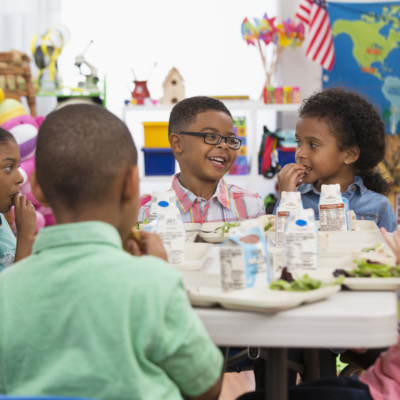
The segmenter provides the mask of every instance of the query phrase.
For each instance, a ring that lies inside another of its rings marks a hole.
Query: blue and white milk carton
[[[284,247],[285,239],[285,232],[290,213],[295,210],[303,207],[300,192],[290,192],[282,191],[281,197],[279,205],[277,209],[276,230],[276,247]]]
[[[154,192],[152,195],[152,199],[150,213],[150,223],[144,228],[146,230],[158,233],[162,241],[168,256],[168,262],[175,264],[183,263],[185,260],[185,229],[177,204],[175,192],[173,190],[165,192]]]
[[[310,208],[306,209],[299,209],[301,208],[291,211],[285,235],[285,266],[291,271],[298,269],[304,269],[315,270],[318,266],[318,229],[316,225],[314,210]]]
[[[251,228],[241,227],[231,233],[229,239],[223,242],[220,247],[221,281],[223,290],[228,291],[248,288],[258,286],[266,286],[270,282],[269,275],[269,266],[267,242],[262,230],[257,225]]]
[[[152,194],[150,206],[149,219],[150,222],[154,220],[160,212],[164,212],[167,207],[173,206],[177,206],[176,195],[175,191],[171,189],[172,190],[161,192],[153,191]]]

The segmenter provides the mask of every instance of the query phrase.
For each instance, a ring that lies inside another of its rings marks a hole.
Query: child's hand
[[[306,168],[302,165],[294,163],[286,164],[279,173],[277,177],[279,188],[280,195],[284,191],[288,192],[292,192],[296,191],[296,187],[298,182],[304,177]]]
[[[399,225],[396,231],[393,232],[393,234],[388,233],[386,229],[382,227],[380,230],[385,240],[393,252],[396,257],[397,261],[397,263],[400,263],[400,225]]]
[[[159,235],[155,233],[152,233],[143,231],[139,231],[140,237],[141,239],[140,244],[132,239],[128,239],[126,245],[128,249],[131,254],[136,256],[151,255],[162,259],[168,262],[168,258],[163,244]]]
[[[14,199],[14,203],[15,225],[16,227],[18,240],[22,238],[26,238],[33,239],[35,234],[36,228],[36,210],[31,201],[27,199],[25,195],[16,195]]]

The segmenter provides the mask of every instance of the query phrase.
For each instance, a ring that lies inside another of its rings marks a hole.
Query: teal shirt
[[[119,234],[113,226],[100,222],[83,222],[47,227],[40,230],[31,256],[15,264],[0,275],[0,392],[12,395],[51,395],[84,397],[107,400],[142,399],[156,400],[181,399],[180,391],[191,396],[198,396],[215,384],[221,373],[223,361],[221,352],[211,341],[203,325],[191,308],[179,272],[163,261],[150,256],[137,258],[123,251]]]
[[[16,247],[16,238],[4,216],[0,214],[1,221],[0,232],[0,272],[6,267],[10,265],[14,262]]]

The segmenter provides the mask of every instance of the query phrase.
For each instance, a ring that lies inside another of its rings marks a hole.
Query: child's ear
[[[31,189],[33,194],[36,199],[42,206],[46,207],[50,207],[50,205],[47,200],[42,191],[42,190],[37,181],[36,173],[37,172],[33,171],[30,176]]]
[[[127,170],[122,190],[122,195],[123,199],[129,203],[135,203],[139,198],[139,175],[138,166],[133,166]]]
[[[346,152],[346,156],[345,160],[347,164],[351,164],[355,163],[358,159],[360,155],[360,148],[357,146],[351,146]]]
[[[176,133],[171,133],[169,138],[170,144],[170,146],[174,154],[181,154],[183,150],[182,139],[181,135],[180,135]]]

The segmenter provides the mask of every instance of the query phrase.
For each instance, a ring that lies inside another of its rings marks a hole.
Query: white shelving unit
[[[264,124],[272,131],[276,130],[277,112],[284,112],[297,113],[300,104],[266,104],[249,100],[224,100],[224,103],[231,112],[233,116],[246,116],[247,145],[247,157],[250,167],[250,171],[248,175],[226,175],[224,178],[227,182],[236,184],[247,189],[260,193],[261,196],[265,196],[270,193],[275,191],[275,179],[267,179],[258,173],[258,153],[261,141]],[[131,132],[138,149],[138,164],[141,171],[141,194],[146,193],[150,193],[154,190],[168,190],[171,184],[172,176],[144,176],[144,158],[141,149],[144,145],[144,135],[142,122],[168,121],[172,106],[152,105],[135,106],[129,104],[123,108],[122,117]],[[176,171],[179,171],[179,167],[176,163]]]

